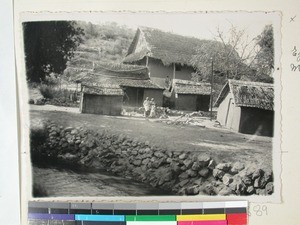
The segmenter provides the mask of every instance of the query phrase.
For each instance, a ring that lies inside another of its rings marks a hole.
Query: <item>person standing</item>
[[[150,102],[148,97],[147,96],[143,103],[144,111],[144,117],[148,117],[150,113],[150,108],[151,110],[150,106],[151,108]]]
[[[154,118],[156,115],[156,105],[153,97],[150,102],[150,108],[151,108],[149,117]]]

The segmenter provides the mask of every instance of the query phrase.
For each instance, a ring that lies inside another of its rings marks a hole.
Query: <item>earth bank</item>
[[[257,168],[257,165],[238,162],[217,163],[210,155],[204,153],[171,151],[150,145],[149,141],[144,141],[121,134],[117,135],[104,131],[99,131],[87,130],[81,127],[68,127],[60,126],[51,121],[47,121],[41,128],[31,130],[31,153],[32,157],[60,159],[66,163],[83,166],[89,168],[105,170],[113,173],[121,177],[125,177],[163,189],[175,195],[196,195],[200,194],[213,195],[269,195],[273,193],[273,176],[272,172],[265,169]]]

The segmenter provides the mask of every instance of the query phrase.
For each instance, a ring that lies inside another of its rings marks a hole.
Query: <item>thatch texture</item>
[[[205,95],[210,95],[211,87],[210,83],[196,82],[183,80],[175,79],[173,81],[173,90],[178,94],[186,94]]]
[[[97,74],[101,74],[106,76],[127,78],[138,79],[148,79],[149,77],[148,72],[148,68],[144,66],[132,65],[121,64],[105,63],[95,63],[93,73]]]
[[[217,41],[205,40],[200,40],[196,38],[192,37],[183,36],[168,32],[166,32],[156,29],[145,27],[140,27],[137,31],[134,39],[123,62],[130,63],[135,62],[140,60],[147,55],[153,58],[162,60],[164,65],[169,65],[172,63],[184,64],[192,67],[191,60],[197,53],[196,51],[198,47],[203,45],[215,43]]]
[[[110,87],[104,86],[96,86],[98,87],[92,86],[83,86],[82,91],[83,93],[97,95],[115,96],[121,96],[123,95],[123,91],[120,87],[112,85]]]
[[[215,106],[218,107],[223,100],[227,95],[230,91],[233,95],[235,106],[244,107],[250,107],[263,109],[268,110],[274,110],[274,85],[269,83],[253,82],[233,80],[228,80],[228,81],[223,88],[218,98],[215,103]]]
[[[110,85],[114,85],[120,87],[132,87],[154,89],[164,89],[155,84],[150,80],[147,67],[131,65],[117,64],[100,64],[98,63],[93,65],[95,69],[91,72],[87,72],[84,76],[81,77],[79,81],[81,81],[83,85],[94,86],[94,87],[101,86],[109,87]]]

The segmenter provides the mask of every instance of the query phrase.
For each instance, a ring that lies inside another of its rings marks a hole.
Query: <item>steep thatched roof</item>
[[[123,91],[120,87],[111,85],[110,87],[106,86],[96,86],[98,87],[92,86],[88,86],[84,85],[82,91],[83,93],[97,95],[115,96],[121,96],[123,95]]]
[[[215,43],[219,43],[219,42],[208,40],[202,40],[192,37],[183,36],[176,34],[162,31],[157,29],[145,27],[140,27],[137,31],[132,43],[125,58],[122,62],[129,63],[139,61],[147,55],[152,58],[159,59],[166,65],[173,63],[183,64],[192,66],[191,61],[192,57],[197,54],[197,47],[207,44]]]
[[[199,82],[188,81],[184,80],[174,79],[173,82],[173,90],[178,94],[186,94],[205,95],[210,95],[210,91],[211,86],[209,83]]]
[[[99,86],[104,86],[108,87],[111,85],[121,87],[134,87],[138,88],[155,89],[165,89],[161,87],[160,87],[152,82],[150,79],[136,79],[116,77],[105,77],[101,75],[93,73],[90,73],[82,79],[82,84],[96,87]]]
[[[124,78],[139,79],[149,79],[148,68],[144,66],[132,65],[123,64],[105,63],[95,63],[94,66],[93,73],[97,74],[101,74],[107,76]]]
[[[218,107],[225,98],[230,91],[233,95],[235,106],[249,107],[258,108],[268,110],[274,110],[274,85],[269,83],[253,82],[233,80],[228,80],[228,81],[223,88],[220,93],[215,103],[215,107]]]

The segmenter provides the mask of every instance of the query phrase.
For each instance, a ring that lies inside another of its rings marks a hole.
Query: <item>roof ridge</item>
[[[142,67],[140,68],[129,70],[113,70],[115,69],[108,68],[100,64],[96,64],[97,66],[103,69],[113,72],[132,72],[144,70],[149,68],[145,67],[147,66],[142,66],[134,65],[137,67]],[[125,64],[123,64],[127,66],[129,65]],[[119,65],[121,65],[120,63]]]
[[[259,82],[251,81],[246,81],[240,80],[228,79],[228,83],[231,85],[235,83],[238,84],[244,84],[256,86],[267,86],[271,87],[275,85],[272,83]]]

